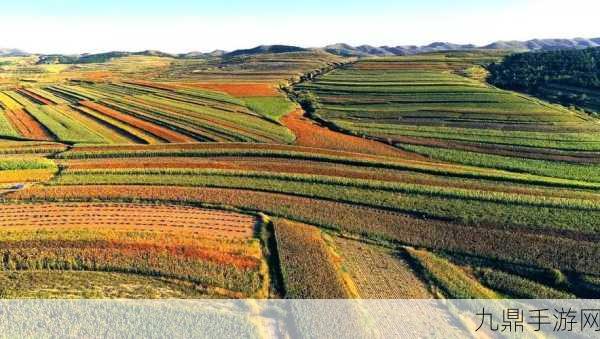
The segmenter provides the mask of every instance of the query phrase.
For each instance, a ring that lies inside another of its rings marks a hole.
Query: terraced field
[[[0,282],[4,296],[62,296],[56,291],[65,287],[67,297],[283,297],[294,298],[569,297],[599,297],[600,211],[597,123],[566,109],[485,85],[479,66],[497,56],[463,54],[367,59],[327,72],[315,70],[339,61],[336,57],[316,59],[312,51],[302,58],[299,54],[246,57],[206,62],[180,60],[144,67],[145,80],[125,70],[133,65],[129,58],[116,59],[105,64],[81,66],[80,77],[32,83],[0,91],[0,155],[0,249],[6,259]],[[306,71],[326,73],[295,85],[290,98],[316,98],[306,115],[278,86],[297,80]],[[92,69],[107,71],[90,78]]]
[[[229,96],[224,93],[135,81],[136,82],[106,83],[75,82],[44,87],[2,92],[0,99],[5,110],[4,114],[5,136],[38,140],[55,140],[68,143],[107,144],[139,143],[146,144],[171,142],[180,143],[204,141],[235,141],[284,143],[293,141],[293,135],[282,126],[262,118],[260,114],[250,110],[243,101]]]
[[[596,173],[600,151],[599,126],[590,116],[549,104],[527,96],[497,89],[464,75],[488,61],[489,57],[455,53],[407,57],[364,60],[321,76],[312,82],[296,85],[296,91],[309,91],[317,95],[318,107],[314,114],[340,129],[360,135],[365,135],[395,144],[406,150],[436,159],[486,167],[507,169],[539,174],[531,168],[543,168],[544,175],[555,177],[575,177],[563,174],[561,163],[568,163],[568,167],[583,173]]]
[[[250,216],[234,213],[180,206],[113,203],[15,203],[0,205],[0,221],[2,237],[3,274],[18,280],[28,277],[47,276],[46,271],[67,270],[71,271],[113,272],[171,279],[171,285],[181,280],[181,290],[196,290],[196,294],[236,297],[247,296],[260,296],[265,277],[261,274],[262,256],[258,240],[254,238],[257,220]],[[35,296],[34,291],[21,291],[3,286],[3,294],[14,296],[31,293]],[[44,289],[39,290],[39,297],[45,294]],[[197,287],[190,289],[188,285],[192,283]]]

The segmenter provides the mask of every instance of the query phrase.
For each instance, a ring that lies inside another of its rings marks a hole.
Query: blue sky
[[[55,52],[68,53],[95,52],[114,50],[160,49],[168,52],[209,51],[217,48],[229,50],[263,44],[284,43],[310,47],[339,42],[379,45],[426,44],[435,41],[483,44],[497,40],[561,37],[600,37],[600,26],[595,13],[600,12],[600,5],[597,0],[478,0],[433,0],[407,1],[377,0],[359,1],[355,0],[255,1],[216,1],[169,0],[165,1],[119,0],[88,1],[76,0],[32,0],[28,1],[4,1],[0,6],[0,32],[9,32],[0,34],[0,47],[21,48],[32,52],[49,53]]]

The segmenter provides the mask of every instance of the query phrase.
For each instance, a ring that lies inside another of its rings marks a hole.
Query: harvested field
[[[189,291],[206,291],[228,297],[261,296],[264,292],[262,286],[266,278],[263,273],[262,256],[259,241],[254,236],[257,225],[256,218],[242,214],[184,206],[131,203],[12,203],[0,204],[0,250],[4,259],[3,271],[26,271],[35,273],[40,270],[80,271],[135,274],[130,282],[155,278],[159,279],[154,285],[166,284],[164,279],[172,279]],[[128,276],[118,276],[116,281],[123,281]],[[116,282],[114,287],[117,291],[122,287]],[[141,296],[153,296],[147,290]],[[63,277],[68,280],[69,272]]]
[[[427,286],[423,283],[410,266],[405,256],[402,252],[367,244],[354,240],[338,237],[334,237],[335,246],[342,259],[342,266],[348,273],[357,289],[360,298],[371,299],[423,299],[432,298],[432,294],[428,290]]]
[[[100,203],[37,203],[33,204],[0,204],[0,225],[5,228],[34,229],[81,228],[110,228],[118,230],[146,230],[151,229],[165,231],[189,231],[204,237],[213,238],[252,239],[255,231],[256,221],[253,217],[235,213],[181,206],[134,204]]]
[[[275,219],[274,224],[275,235],[285,290],[285,298],[302,299],[332,299],[348,297],[327,246],[323,240],[319,229],[312,226],[280,219]]]
[[[68,186],[66,187],[34,187],[7,195],[11,199],[35,199],[44,201],[94,199],[112,200],[116,199],[135,200],[194,202],[230,206],[257,211],[263,211],[268,214],[324,227],[358,234],[377,239],[395,240],[405,244],[478,255],[518,263],[536,264],[542,267],[558,267],[567,270],[600,273],[595,258],[600,248],[592,241],[573,240],[556,235],[543,236],[538,230],[531,233],[467,227],[446,222],[419,218],[414,216],[330,201],[287,195],[246,190],[180,187],[124,186]],[[568,253],[579,253],[577,258]],[[488,239],[497,239],[492,244]]]

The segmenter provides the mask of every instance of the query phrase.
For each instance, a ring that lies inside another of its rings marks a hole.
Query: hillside
[[[269,54],[288,53],[295,52],[299,52],[308,51],[305,49],[300,47],[284,45],[261,45],[254,48],[248,49],[242,49],[227,53],[224,54],[225,57],[232,57],[244,55]]]
[[[0,249],[0,289],[6,298],[468,298],[527,297],[542,298],[599,297],[600,184],[600,127],[590,117],[520,94],[482,83],[483,66],[503,58],[505,51],[438,52],[412,56],[348,59],[319,50],[296,51],[267,47],[258,52],[227,57],[181,58],[148,51],[142,55],[104,55],[98,63],[36,64],[37,57],[9,58],[0,70]]]
[[[574,105],[596,113],[600,113],[600,47],[580,50],[565,50],[535,53],[526,53],[510,55],[501,62],[490,65],[489,69],[490,73],[489,81],[495,85],[504,88],[522,91],[568,106]]]

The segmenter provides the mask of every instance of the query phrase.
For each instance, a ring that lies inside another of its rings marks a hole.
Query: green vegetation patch
[[[526,159],[494,155],[466,151],[411,145],[403,145],[402,147],[408,150],[421,154],[426,155],[438,160],[454,162],[469,165],[527,173],[557,178],[569,179],[592,182],[600,182],[600,166],[597,164],[574,164],[563,162],[555,162],[543,160]]]
[[[248,97],[243,99],[248,107],[252,110],[261,115],[273,121],[277,121],[288,113],[292,111],[294,107],[294,104],[286,98],[282,96],[275,97]]]
[[[0,170],[15,170],[38,169],[56,169],[57,165],[50,159],[33,157],[5,157],[0,160]]]

